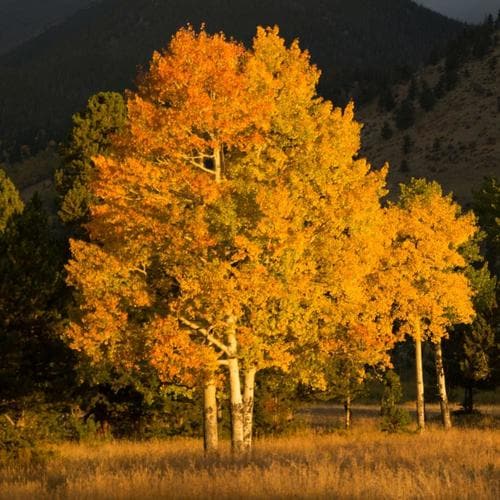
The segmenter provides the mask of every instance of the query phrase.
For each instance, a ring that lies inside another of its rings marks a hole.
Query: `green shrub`
[[[407,410],[399,406],[402,396],[402,387],[400,379],[396,372],[389,370],[384,374],[384,390],[381,402],[381,411],[382,419],[381,430],[392,433],[402,431],[410,424],[411,420],[410,416]]]
[[[11,462],[15,461],[19,465],[26,465],[36,463],[43,463],[48,456],[48,453],[41,449],[31,435],[28,430],[15,426],[14,422],[5,414],[0,417],[0,463]]]
[[[297,392],[297,384],[282,374],[279,370],[271,369],[262,370],[257,376],[256,383],[254,414],[254,430],[256,435],[277,434],[281,434],[290,431],[295,428],[298,423],[295,417],[295,411],[298,405]]]

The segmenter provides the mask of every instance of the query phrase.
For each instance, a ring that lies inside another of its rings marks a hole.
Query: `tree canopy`
[[[398,206],[382,207],[387,167],[375,172],[359,154],[361,126],[355,120],[352,102],[342,109],[316,95],[320,73],[296,41],[287,47],[277,28],[258,28],[250,50],[221,33],[213,35],[187,27],[179,30],[165,50],[154,53],[148,70],[140,76],[137,90],[126,93],[127,117],[123,128],[113,136],[109,149],[94,157],[87,183],[91,201],[87,240],[71,240],[72,257],[67,266],[69,284],[74,288],[77,304],[65,333],[70,345],[96,364],[107,363],[127,371],[141,370],[144,363],[155,368],[163,381],[205,388],[206,414],[213,413],[216,387],[227,368],[234,450],[241,451],[251,445],[253,396],[256,372],[266,368],[278,369],[293,379],[324,388],[331,374],[343,363],[353,378],[363,379],[367,366],[389,366],[389,350],[403,334],[440,339],[453,322],[467,322],[473,316],[469,283],[460,270],[465,264],[457,249],[475,233],[473,217],[461,214],[450,197],[443,197],[439,185],[416,180],[403,189]]]

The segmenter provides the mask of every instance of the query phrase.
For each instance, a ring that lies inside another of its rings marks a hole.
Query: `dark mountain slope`
[[[209,31],[222,31],[248,43],[251,39],[257,25],[279,25],[288,41],[299,36],[302,46],[310,50],[313,60],[323,69],[322,92],[329,96],[341,96],[342,89],[350,89],[354,80],[362,79],[366,72],[374,79],[374,71],[383,75],[387,69],[396,65],[416,64],[428,55],[434,45],[444,42],[461,30],[462,25],[405,0],[184,0],[106,0],[79,13],[69,20],[0,59],[0,137],[4,142],[4,149],[13,144],[42,144],[49,138],[61,138],[68,126],[71,114],[82,107],[89,96],[99,90],[122,89],[131,85],[138,66],[147,62],[153,50],[163,47],[178,28],[189,22],[196,26],[205,21]]]
[[[432,109],[423,109],[418,96],[424,81],[431,88],[435,88],[446,73],[446,61],[442,60],[419,70],[412,79],[416,84],[417,95],[413,103],[415,111],[413,124],[403,130],[397,129],[394,111],[384,111],[374,102],[358,110],[358,118],[363,124],[363,152],[376,167],[390,161],[389,184],[395,194],[399,183],[406,182],[412,177],[423,177],[440,182],[446,192],[452,191],[460,202],[465,204],[471,201],[472,191],[478,189],[485,177],[500,177],[500,16],[499,27],[491,37],[492,43],[485,54],[479,57],[461,54],[461,60],[457,67],[453,86],[436,100]],[[406,99],[410,92],[411,84],[403,84],[392,88],[395,100],[398,105]],[[384,123],[394,130],[391,136],[383,138]]]
[[[92,3],[95,0],[0,0],[0,54],[7,52],[21,43],[47,30],[50,26],[54,26],[73,14],[78,10]]]

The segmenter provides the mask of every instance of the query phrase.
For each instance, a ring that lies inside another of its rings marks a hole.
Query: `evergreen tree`
[[[410,136],[411,135],[405,134],[403,141],[402,152],[404,156],[406,156],[410,154],[413,143]]]
[[[407,98],[413,102],[416,98],[419,92],[418,91],[418,85],[417,81],[414,76],[413,78],[412,76],[408,89],[408,93]]]
[[[395,118],[397,127],[401,130],[405,130],[411,127],[415,122],[415,109],[413,104],[410,99],[405,99],[397,109]]]
[[[11,217],[23,210],[23,204],[17,190],[11,180],[7,176],[5,172],[0,167],[0,233],[4,231]]]
[[[457,69],[447,69],[444,75],[444,83],[446,91],[450,91],[454,89],[458,83],[459,80],[458,71]]]
[[[458,325],[454,327],[444,345],[445,360],[449,368],[450,375],[449,379],[453,385],[464,387],[464,393],[463,408],[466,413],[472,413],[474,409],[473,392],[481,387],[494,386],[496,380],[495,369],[498,365],[498,340],[496,336],[495,325],[498,325],[497,284],[496,278],[491,275],[479,252],[478,242],[476,241],[466,246],[464,252],[469,262],[466,272],[474,292],[474,307],[476,311],[476,317],[471,325]]]
[[[394,97],[391,86],[389,84],[385,84],[383,89],[380,95],[379,102],[379,106],[381,110],[392,111],[396,107],[396,103]]]
[[[72,388],[73,356],[57,334],[60,323],[65,286],[63,279],[64,247],[56,240],[48,222],[47,215],[41,205],[39,198],[35,195],[22,212],[12,216],[0,237],[0,351],[2,358],[0,369],[0,400],[4,407],[15,401],[18,407],[26,397],[49,398],[59,399],[68,390]]]
[[[393,131],[389,123],[390,122],[385,121],[381,130],[381,137],[385,140],[386,140],[390,139],[393,135]]]
[[[436,65],[439,62],[440,58],[440,54],[438,50],[437,49],[433,49],[430,53],[430,54],[427,60],[427,65],[431,65],[432,66]]]
[[[396,432],[402,429],[411,422],[410,416],[407,410],[399,406],[403,396],[402,386],[399,375],[393,370],[387,370],[384,374],[383,383],[384,381],[384,388],[381,400],[381,416],[383,417],[382,430],[389,432]]]
[[[435,105],[436,101],[436,97],[434,92],[425,79],[422,82],[422,86],[419,95],[419,101],[420,105],[423,110],[428,111],[432,109]]]
[[[445,58],[444,73],[441,77],[443,87],[447,92],[455,88],[459,80],[458,72],[461,65],[466,58],[467,54],[467,47],[465,43],[460,40],[450,45]]]
[[[366,381],[370,378],[371,374],[367,369],[367,365],[363,363],[363,359],[352,351],[344,353],[335,353],[326,365],[325,372],[327,383],[327,389],[323,394],[323,398],[338,400],[344,406],[344,426],[346,430],[350,430],[352,423],[352,402],[366,390]]]
[[[114,92],[101,92],[91,97],[84,112],[73,115],[73,127],[68,144],[63,147],[62,152],[64,163],[62,168],[56,172],[56,186],[61,197],[59,215],[63,222],[76,225],[86,221],[88,216],[88,205],[91,200],[91,196],[88,190],[88,184],[94,169],[93,158],[108,151],[111,143],[111,137],[124,127],[127,113],[125,103],[122,95]]]
[[[433,90],[433,93],[437,100],[443,98],[446,93],[447,89],[445,75],[443,75],[445,74],[441,75]]]
[[[486,250],[485,255],[490,265],[490,267],[497,277],[500,276],[500,185],[499,180],[495,177],[491,177],[484,180],[479,190],[474,193],[473,208],[479,219],[480,227],[486,232],[485,244]]]
[[[495,28],[494,25],[493,18],[490,14],[487,18],[484,24],[476,29],[473,40],[472,49],[472,54],[476,59],[481,59],[487,55],[491,51],[493,43],[493,39],[492,34]]]

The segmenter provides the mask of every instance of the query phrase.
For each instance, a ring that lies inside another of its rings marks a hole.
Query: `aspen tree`
[[[389,216],[393,219],[392,250],[389,266],[388,277],[395,287],[392,292],[394,303],[394,317],[402,324],[401,332],[409,335],[415,340],[416,362],[418,428],[422,431],[425,427],[424,404],[424,387],[422,363],[422,341],[430,339],[436,347],[439,390],[445,426],[450,426],[449,412],[443,368],[439,364],[440,343],[442,338],[447,336],[447,328],[454,324],[471,322],[474,316],[470,284],[463,271],[467,264],[458,249],[470,240],[477,231],[473,214],[462,214],[459,207],[452,199],[451,195],[444,196],[438,183],[413,178],[408,185],[401,185],[401,193],[398,204],[389,208]]]
[[[148,71],[141,78],[138,90],[128,94],[128,126],[117,139],[113,156],[94,158],[95,176],[89,186],[95,199],[88,227],[90,242],[73,241],[67,280],[75,289],[80,306],[66,333],[74,348],[85,352],[91,358],[138,368],[145,361],[154,365],[165,380],[205,387],[205,446],[215,448],[215,388],[223,366],[229,375],[233,450],[238,453],[251,449],[255,377],[262,368],[275,367],[302,380],[324,379],[314,357],[342,343],[337,337],[339,330],[356,332],[369,353],[371,343],[391,330],[381,326],[368,291],[369,275],[380,262],[380,204],[386,170],[373,173],[365,160],[356,158],[360,145],[360,125],[355,121],[352,103],[342,110],[315,95],[320,73],[295,41],[287,48],[277,29],[258,29],[251,51],[219,34],[196,33],[190,28],[179,30],[165,51],[154,54]],[[382,344],[377,340],[376,356],[378,360]]]

